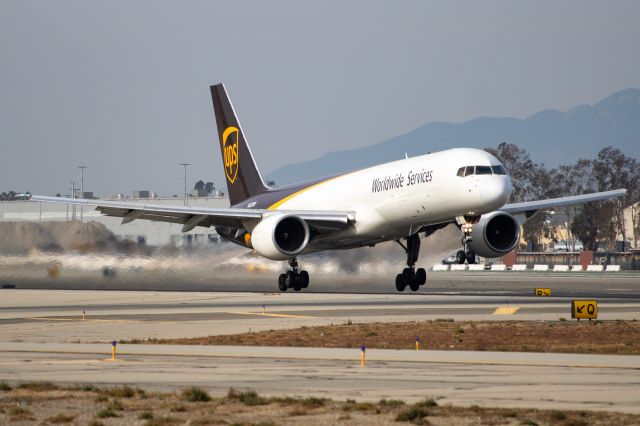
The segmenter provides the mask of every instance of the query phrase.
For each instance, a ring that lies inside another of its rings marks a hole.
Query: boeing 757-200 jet
[[[298,292],[309,285],[309,274],[298,267],[298,256],[324,250],[340,250],[373,245],[386,241],[397,241],[407,253],[406,267],[395,277],[397,291],[404,291],[407,286],[414,292],[426,283],[426,270],[415,267],[419,253],[421,235],[427,236],[451,223],[458,225],[462,235],[462,249],[458,253],[456,261],[474,263],[477,255],[489,258],[500,257],[514,249],[519,240],[520,226],[516,216],[522,214],[525,220],[540,210],[607,199],[624,195],[625,189],[545,200],[506,204],[513,189],[508,173],[498,159],[483,150],[464,148],[456,148],[400,160],[291,186],[272,188],[264,183],[232,105],[222,83],[210,87],[231,208],[202,208],[40,196],[32,196],[31,200],[94,206],[104,215],[121,217],[124,224],[139,219],[183,224],[182,231],[187,232],[198,226],[214,227],[222,238],[245,247],[268,259],[289,261],[290,271],[279,276],[278,285],[281,292],[291,288]]]

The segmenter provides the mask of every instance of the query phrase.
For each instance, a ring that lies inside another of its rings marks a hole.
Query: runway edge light
[[[598,310],[597,307],[597,300],[572,300],[571,305],[571,312],[572,318],[577,320],[584,319],[597,319]]]

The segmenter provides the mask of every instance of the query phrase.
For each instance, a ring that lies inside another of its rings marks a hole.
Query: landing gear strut
[[[399,245],[403,247],[407,255],[407,268],[404,269],[402,273],[396,276],[396,289],[402,293],[408,285],[412,291],[417,291],[421,285],[426,284],[426,272],[424,268],[415,269],[415,264],[418,260],[420,245],[420,238],[417,233],[406,238],[406,246],[401,243],[400,240],[395,240]]]
[[[296,258],[292,258],[289,263],[292,269],[292,270],[280,275],[278,279],[278,286],[279,290],[284,292],[291,288],[295,290],[295,291],[299,291],[303,288],[307,288],[309,284],[309,276],[308,272],[303,270],[301,271],[299,270],[299,266]]]

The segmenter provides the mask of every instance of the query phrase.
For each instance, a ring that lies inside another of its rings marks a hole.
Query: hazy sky
[[[357,1],[221,1],[0,1],[0,188],[46,194],[65,193],[71,180],[79,180],[78,164],[87,163],[85,189],[104,195],[144,188],[167,195],[183,192],[181,161],[190,161],[189,184],[198,178],[223,183],[223,175],[208,85],[222,81],[226,85],[263,174],[294,161],[314,158],[328,151],[369,145],[408,131],[430,120],[458,122],[482,115],[525,117],[544,108],[566,109],[578,104],[593,103],[620,89],[640,86],[640,1],[501,1],[497,2]]]

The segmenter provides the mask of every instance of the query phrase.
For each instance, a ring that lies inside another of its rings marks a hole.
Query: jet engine
[[[504,212],[496,211],[481,216],[479,222],[473,225],[471,246],[475,253],[483,257],[492,258],[500,257],[514,249],[519,240],[520,232],[520,226],[514,217],[510,214]]]
[[[310,238],[310,231],[306,222],[298,216],[293,215],[273,214],[260,221],[255,227],[251,235],[251,243],[256,252],[262,256],[274,260],[287,260],[299,254],[304,250],[308,243]]]

